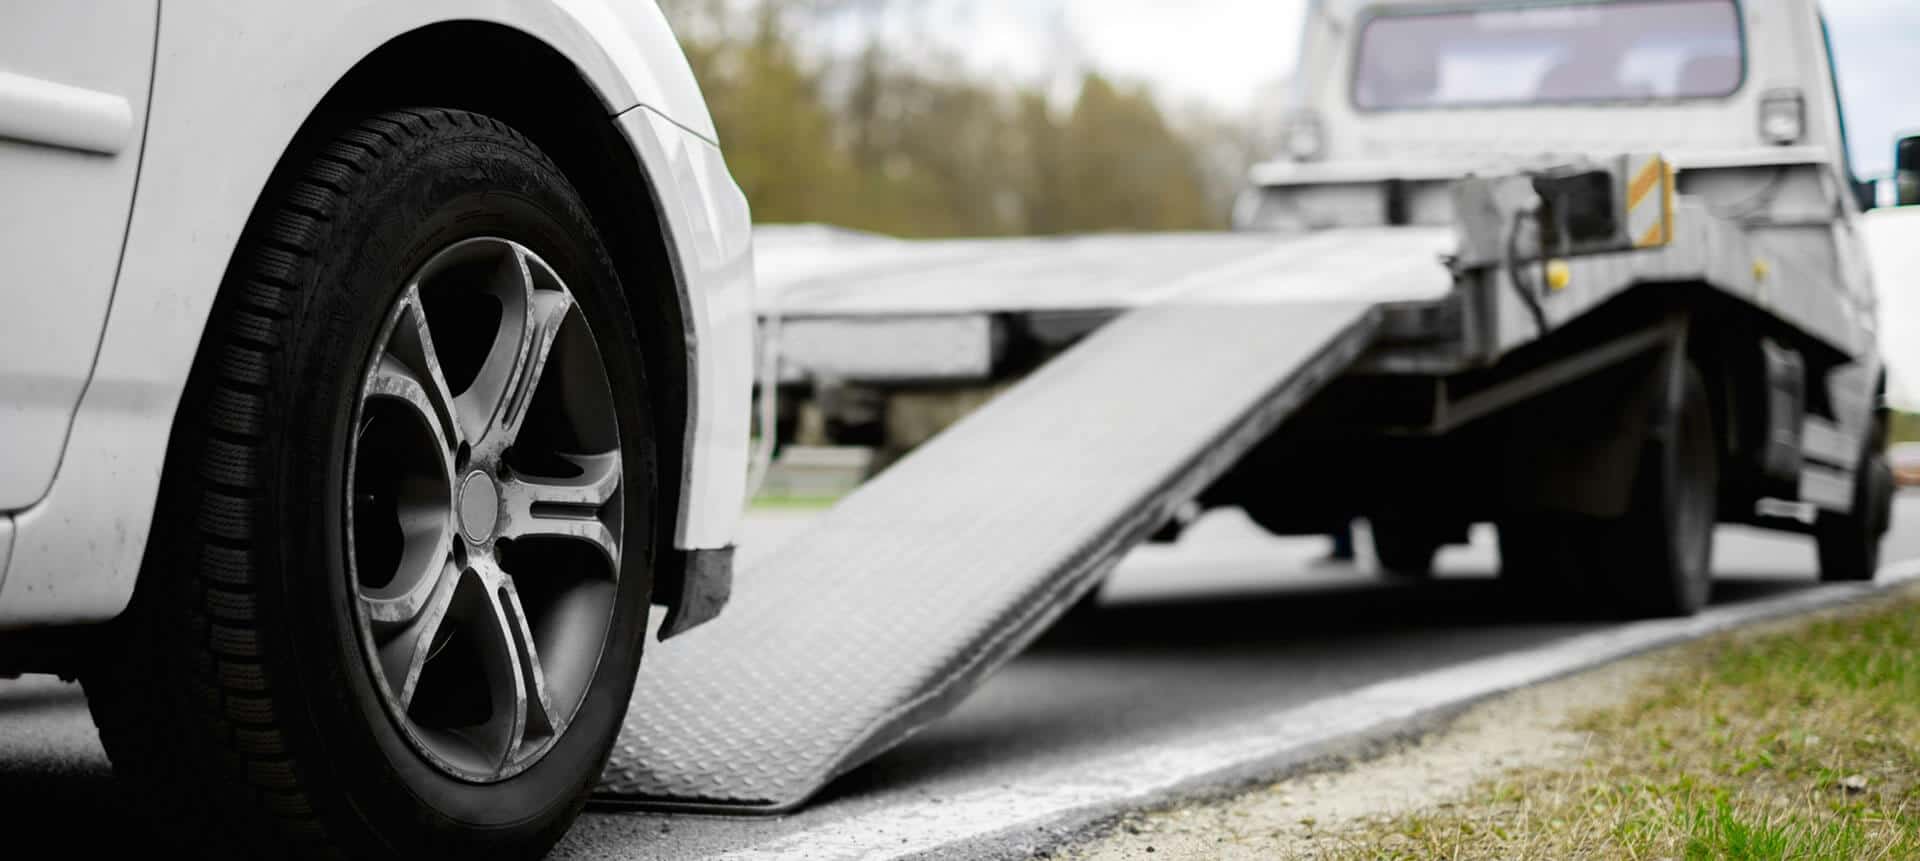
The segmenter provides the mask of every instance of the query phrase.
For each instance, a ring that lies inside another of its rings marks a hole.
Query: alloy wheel
[[[505,780],[533,765],[567,729],[595,676],[615,604],[623,547],[621,436],[605,365],[590,328],[562,279],[530,249],[504,238],[477,238],[453,244],[427,262],[388,312],[361,384],[347,466],[345,511],[349,587],[356,628],[386,710],[415,749],[449,776],[479,784]]]

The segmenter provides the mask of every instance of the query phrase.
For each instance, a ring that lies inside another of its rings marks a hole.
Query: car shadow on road
[[[1489,579],[1445,579],[1394,587],[1374,583],[1078,608],[1034,644],[1002,677],[988,684],[966,707],[880,758],[834,782],[820,797],[823,804],[985,773],[1016,774],[1024,764],[1061,765],[1116,739],[1164,737],[1204,724],[1196,710],[1220,718],[1251,717],[1401,675],[1534,646],[1620,622],[1576,607],[1547,605]],[[1735,605],[1817,588],[1814,581],[1724,574],[1714,582],[1713,605]]]
[[[135,812],[141,799],[130,797],[114,779],[95,738],[79,687],[30,680],[0,683],[0,816],[0,822],[8,823],[4,856],[18,858],[55,857],[130,857],[154,853],[154,846]]]

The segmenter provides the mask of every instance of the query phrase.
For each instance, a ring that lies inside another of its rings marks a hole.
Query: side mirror
[[[1920,136],[1910,136],[1902,139],[1896,144],[1895,165],[1896,205],[1903,206],[1920,204]]]

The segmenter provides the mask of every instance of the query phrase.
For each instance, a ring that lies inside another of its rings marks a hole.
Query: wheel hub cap
[[[476,471],[469,474],[461,487],[459,505],[459,518],[464,536],[471,542],[477,544],[484,543],[493,536],[498,521],[500,494],[493,480],[483,472]]]

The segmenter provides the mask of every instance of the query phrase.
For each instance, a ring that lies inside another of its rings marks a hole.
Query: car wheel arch
[[[319,144],[366,116],[397,108],[427,106],[461,109],[493,117],[529,138],[551,158],[581,194],[620,277],[643,346],[651,400],[648,406],[665,476],[678,475],[688,455],[697,342],[692,329],[693,302],[660,189],[647,165],[612,120],[613,108],[573,62],[538,37],[507,25],[476,21],[450,21],[429,25],[394,37],[350,68],[310,113],[282,152],[249,217],[249,228],[262,211],[260,202],[274,199],[290,168],[305,164]],[[662,480],[658,489],[653,555],[673,555],[673,535],[686,495],[681,481]]]

